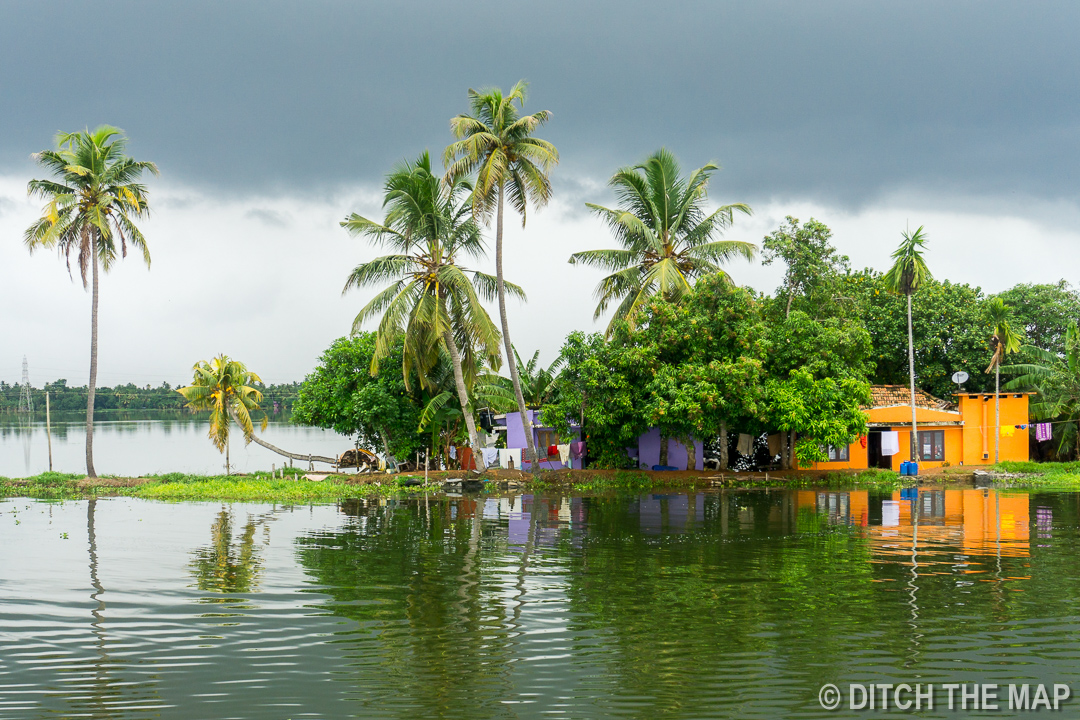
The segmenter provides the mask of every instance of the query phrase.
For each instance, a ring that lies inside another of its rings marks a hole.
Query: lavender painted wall
[[[536,410],[528,410],[529,418],[533,426],[533,435],[537,450],[541,457],[539,464],[541,469],[561,469],[565,467],[557,455],[549,459],[545,455],[548,447],[539,447],[539,430],[552,430],[552,428],[540,425],[539,416],[540,412]],[[521,417],[519,412],[511,412],[506,414],[505,421],[508,448],[527,448],[527,443]],[[572,469],[581,469],[581,459],[571,460]],[[522,469],[531,469],[531,464],[525,461]],[[575,435],[576,440],[581,435]]]
[[[649,468],[659,464],[661,435],[658,428],[652,428],[638,438],[638,462],[645,465]],[[669,439],[668,460],[668,465],[681,469],[687,469],[688,452],[685,445],[674,439]],[[695,470],[703,470],[703,442],[695,438],[694,443],[696,459]]]

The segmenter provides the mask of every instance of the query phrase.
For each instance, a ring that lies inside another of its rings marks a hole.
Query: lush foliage
[[[717,240],[717,236],[732,223],[735,210],[750,215],[750,207],[741,203],[722,206],[709,214],[706,209],[709,179],[718,166],[709,163],[684,177],[677,160],[670,151],[662,148],[638,165],[619,169],[609,181],[620,206],[614,209],[591,203],[586,203],[608,226],[620,245],[618,249],[584,251],[573,254],[569,263],[595,267],[611,272],[598,285],[595,293],[599,301],[593,318],[599,318],[612,303],[619,303],[607,331],[610,335],[616,321],[625,319],[633,328],[649,299],[656,296],[676,302],[689,292],[693,281],[706,275],[722,273],[720,265],[737,256],[752,260],[757,248],[746,242]]]
[[[1031,362],[1001,367],[1001,373],[1017,376],[1005,385],[1006,390],[1035,390],[1039,393],[1031,400],[1030,411],[1033,418],[1043,421],[1059,421],[1054,430],[1055,437],[1058,441],[1057,455],[1062,458],[1080,456],[1080,367],[1080,330],[1074,321],[1067,329],[1064,343],[1065,351],[1063,356],[1032,346],[1024,346],[1024,355],[1035,359]]]
[[[375,376],[369,372],[376,354],[377,338],[375,332],[363,332],[348,338],[339,338],[323,353],[315,370],[304,379],[293,412],[294,422],[333,430],[344,435],[357,435],[361,447],[376,452],[388,451],[395,458],[407,458],[426,446],[424,435],[418,432],[423,404],[423,396],[417,382],[411,383],[412,390],[405,383],[401,369],[404,342],[401,338],[389,349],[388,362],[381,363]]]

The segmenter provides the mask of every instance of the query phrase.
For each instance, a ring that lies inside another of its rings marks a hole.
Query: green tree
[[[625,448],[635,445],[639,436],[650,428],[643,412],[644,395],[637,369],[641,354],[631,347],[615,347],[599,333],[587,334],[573,330],[567,337],[560,351],[562,367],[555,381],[555,391],[541,413],[544,423],[558,430],[564,438],[570,437],[570,424],[575,421],[581,424],[583,440],[587,442],[590,459],[597,467],[618,468],[628,464]]]
[[[208,435],[214,445],[226,458],[226,474],[230,473],[229,447],[230,429],[233,420],[239,426],[247,444],[255,437],[251,413],[259,408],[263,396],[253,385],[262,382],[258,375],[250,371],[241,363],[221,354],[209,362],[200,361],[193,367],[194,375],[191,386],[176,389],[187,401],[186,407],[196,410],[210,410]],[[265,427],[265,415],[263,421]]]
[[[1065,339],[1068,325],[1080,317],[1080,293],[1070,287],[1064,279],[1052,284],[1019,284],[997,295],[1011,308],[1014,328],[1024,336],[1025,344],[1061,355],[1065,353]]]
[[[677,160],[670,151],[662,148],[638,165],[619,169],[609,181],[619,203],[618,210],[587,203],[590,208],[606,222],[621,247],[617,249],[584,251],[573,254],[568,262],[614,271],[597,285],[596,294],[599,300],[593,319],[599,318],[613,301],[620,301],[607,332],[609,336],[616,320],[625,319],[633,329],[638,314],[650,297],[657,295],[676,302],[690,291],[693,280],[708,274],[721,273],[720,265],[737,256],[752,260],[757,248],[746,242],[717,240],[717,236],[732,223],[734,210],[750,215],[750,207],[741,203],[723,206],[708,214],[705,208],[709,181],[717,166],[711,162],[683,177]]]
[[[971,377],[964,387],[974,391],[989,391],[993,388],[992,378],[980,372],[985,366],[986,338],[990,330],[985,311],[986,299],[979,288],[960,283],[933,280],[926,283],[912,298],[912,314],[921,320],[913,329],[915,365],[918,369],[918,383],[920,388],[936,396],[947,396],[957,390],[950,376],[958,370],[967,370]],[[839,294],[854,299],[855,314],[869,331],[873,346],[874,369],[870,377],[875,384],[907,385],[909,369],[906,348],[906,298],[889,292],[880,273],[863,270],[846,276]]]
[[[30,252],[40,248],[57,248],[64,257],[70,274],[71,255],[75,254],[84,287],[92,287],[90,371],[86,408],[86,464],[88,477],[97,477],[93,459],[93,416],[98,364],[99,272],[109,272],[119,256],[126,257],[128,244],[140,252],[149,268],[150,257],[145,238],[134,221],[148,216],[147,188],[138,182],[144,172],[158,173],[157,168],[152,162],[137,161],[125,155],[126,139],[118,128],[101,126],[92,131],[59,134],[56,139],[57,149],[38,153],[33,156],[55,179],[29,181],[28,194],[47,200],[42,216],[26,230],[24,240]]]
[[[550,142],[534,137],[533,133],[551,118],[551,113],[545,110],[528,115],[521,114],[527,95],[527,82],[519,81],[507,95],[497,88],[482,91],[468,90],[472,115],[459,115],[451,120],[451,130],[458,140],[446,148],[444,162],[449,166],[447,178],[476,172],[476,186],[473,202],[474,212],[487,217],[496,214],[496,268],[497,292],[503,339],[508,367],[525,433],[529,458],[535,469],[538,458],[510,334],[506,311],[506,285],[503,270],[503,227],[504,205],[508,195],[513,209],[519,213],[524,228],[528,204],[545,205],[551,196],[550,170],[559,160],[558,150]]]
[[[894,263],[884,277],[885,286],[892,292],[906,296],[907,309],[908,354],[912,423],[910,438],[910,458],[917,458],[917,430],[916,417],[914,344],[912,330],[912,297],[932,276],[922,256],[925,249],[926,237],[921,226],[913,233],[904,230],[902,243],[892,255]]]
[[[1080,455],[1080,363],[1080,332],[1075,321],[1067,327],[1064,343],[1065,352],[1062,356],[1031,345],[1021,347],[1025,355],[1035,357],[1035,361],[1002,367],[1002,372],[1018,376],[1004,385],[1007,390],[1035,390],[1037,395],[1030,405],[1030,413],[1035,419],[1044,421],[1057,420],[1063,421],[1058,435],[1059,443],[1057,453],[1061,458]]]
[[[1016,352],[1020,347],[1020,338],[1012,331],[1010,309],[999,296],[990,300],[987,305],[987,310],[993,330],[989,344],[993,353],[990,365],[987,369],[987,373],[993,371],[995,376],[995,464],[999,462],[1000,426],[1000,372],[1001,364],[1007,354]]]
[[[837,316],[816,320],[802,310],[793,310],[786,318],[772,312],[768,320],[769,348],[766,365],[768,379],[766,386],[769,427],[788,433],[782,452],[783,466],[788,467],[825,459],[821,445],[846,445],[865,430],[865,417],[859,408],[869,403],[869,384],[866,379],[873,368],[871,337],[859,319]]]
[[[305,377],[293,410],[292,420],[303,424],[333,430],[343,435],[356,435],[360,446],[373,452],[384,451],[388,457],[409,458],[423,446],[423,436],[417,432],[422,408],[416,383],[407,386],[400,370],[404,345],[402,337],[396,341],[375,375],[370,372],[376,350],[377,339],[375,332],[362,332],[350,337],[337,339],[323,352],[315,369]]]
[[[849,271],[848,257],[837,252],[830,242],[832,232],[828,227],[812,218],[800,227],[798,218],[787,216],[785,224],[765,238],[762,244],[762,265],[770,265],[777,260],[785,264],[784,282],[777,292],[777,298],[786,296],[785,316],[789,316],[796,296],[805,298],[808,306],[816,308],[833,303],[836,286]]]
[[[423,383],[438,359],[440,346],[450,354],[459,401],[463,409],[471,446],[482,470],[483,460],[468,392],[482,363],[495,368],[499,366],[499,333],[479,300],[492,298],[497,284],[501,294],[506,287],[523,299],[521,288],[458,264],[459,256],[483,257],[483,244],[479,228],[473,220],[471,203],[465,199],[473,189],[460,173],[449,176],[445,183],[432,173],[429,155],[425,152],[416,161],[397,166],[386,179],[384,204],[388,214],[381,224],[353,213],[342,225],[353,235],[364,235],[374,242],[388,245],[398,252],[358,265],[351,274],[344,289],[390,283],[357,314],[352,332],[358,332],[366,320],[381,315],[371,371],[377,373],[378,364],[398,337],[404,337],[403,373],[406,383],[414,367]]]

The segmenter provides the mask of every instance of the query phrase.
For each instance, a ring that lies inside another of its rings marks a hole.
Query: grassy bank
[[[369,477],[359,481],[330,476],[320,481],[307,480],[299,471],[291,471],[284,479],[260,472],[238,476],[202,476],[177,473],[139,478],[101,478],[91,480],[77,474],[49,473],[22,479],[0,478],[0,497],[30,497],[42,499],[75,499],[97,495],[124,496],[173,501],[243,501],[289,503],[321,503],[366,496],[402,494],[423,489],[434,490],[439,486],[405,487],[404,482],[415,479],[407,476],[395,476],[382,483],[372,483]]]
[[[1020,476],[1014,478],[1010,477],[1005,480],[1010,486],[1019,488],[1080,489],[1080,462],[1068,462],[1042,463],[1027,461],[1029,462],[1003,462],[993,467],[993,471]]]

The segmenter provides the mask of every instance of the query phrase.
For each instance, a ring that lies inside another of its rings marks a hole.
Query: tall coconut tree
[[[614,271],[600,281],[595,292],[599,301],[593,319],[599,318],[613,302],[620,302],[606,331],[610,334],[616,321],[624,318],[633,327],[637,315],[648,299],[657,295],[676,302],[687,293],[695,279],[707,274],[722,273],[721,264],[736,257],[754,259],[757,247],[751,243],[716,239],[732,223],[734,211],[750,215],[752,210],[743,203],[724,205],[711,212],[706,209],[709,179],[718,166],[709,162],[684,178],[675,155],[662,147],[639,165],[619,169],[609,181],[620,206],[614,209],[590,203],[585,204],[606,222],[620,245],[619,249],[594,250],[574,253],[568,262]]]
[[[910,399],[912,418],[910,445],[910,456],[913,461],[917,460],[917,431],[912,312],[912,296],[926,283],[933,279],[931,274],[923,258],[927,238],[921,225],[914,233],[905,230],[902,234],[902,242],[892,255],[894,263],[883,279],[889,291],[907,296],[908,357],[909,361]]]
[[[1013,330],[1011,326],[1011,310],[1000,297],[994,297],[988,302],[987,311],[992,327],[992,334],[989,344],[993,354],[991,362],[986,371],[995,373],[995,464],[999,462],[1000,428],[1000,375],[1001,365],[1007,354],[1014,353],[1020,348],[1020,338]]]
[[[345,290],[391,282],[356,315],[352,331],[357,332],[367,320],[380,317],[371,372],[377,372],[379,361],[387,355],[397,337],[405,337],[403,370],[406,384],[415,370],[423,383],[438,362],[440,348],[449,353],[454,372],[455,385],[478,466],[484,467],[469,391],[481,366],[497,368],[500,364],[499,332],[480,302],[494,297],[498,279],[457,264],[463,255],[477,260],[485,254],[480,230],[473,217],[473,186],[460,174],[441,179],[432,173],[429,154],[425,152],[415,161],[397,165],[387,177],[384,196],[385,219],[380,224],[354,213],[341,224],[350,232],[396,250],[396,254],[383,256],[357,266],[349,276]],[[510,292],[524,299],[524,294],[516,284],[504,283]]]
[[[128,245],[140,252],[146,265],[150,267],[150,256],[145,239],[134,220],[148,216],[147,188],[138,181],[144,172],[159,173],[153,162],[133,160],[125,155],[126,139],[121,130],[108,126],[101,126],[94,130],[59,134],[56,139],[57,148],[37,153],[32,157],[53,175],[53,179],[29,181],[28,194],[47,200],[41,217],[25,231],[24,242],[31,253],[40,248],[56,248],[64,258],[70,275],[72,254],[76,259],[84,287],[92,291],[90,366],[87,403],[85,459],[88,477],[97,477],[93,459],[93,414],[98,366],[99,272],[109,272],[119,257],[126,257]]]
[[[538,467],[536,447],[511,340],[506,311],[506,286],[503,269],[504,206],[507,199],[520,217],[525,228],[528,204],[539,207],[547,203],[551,195],[550,170],[559,160],[558,150],[550,142],[534,137],[533,133],[551,118],[551,113],[546,110],[527,115],[522,114],[529,84],[520,80],[506,95],[498,88],[480,91],[468,90],[472,115],[459,115],[451,120],[451,130],[458,140],[447,147],[444,156],[448,177],[476,173],[473,207],[477,215],[490,218],[494,212],[496,220],[496,271],[497,293],[505,355],[526,438],[528,456],[534,468]]]
[[[251,414],[258,409],[263,395],[254,385],[262,382],[258,375],[248,370],[243,363],[230,359],[227,355],[221,354],[209,361],[201,361],[193,366],[194,377],[191,385],[176,390],[188,401],[186,407],[200,411],[210,411],[208,436],[219,451],[225,454],[226,474],[230,474],[230,428],[234,421],[239,426],[247,443],[254,439],[254,429]],[[265,415],[262,422],[265,428],[266,420]]]

